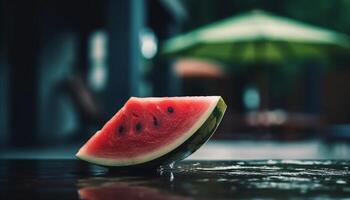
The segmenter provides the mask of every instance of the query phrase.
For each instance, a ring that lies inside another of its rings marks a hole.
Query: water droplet
[[[161,164],[161,166],[159,166],[158,170],[157,170],[160,176],[162,176],[164,172],[164,168]]]
[[[339,184],[346,184],[346,181],[344,180],[337,180],[336,183]]]
[[[171,171],[170,174],[169,182],[170,180],[170,182],[174,181],[174,175]]]
[[[169,164],[169,167],[172,169],[174,169],[175,162],[173,162]]]
[[[269,160],[268,159],[267,164],[277,164],[277,161],[273,160]]]
[[[198,162],[193,164],[191,165],[193,166],[197,166],[201,164]]]

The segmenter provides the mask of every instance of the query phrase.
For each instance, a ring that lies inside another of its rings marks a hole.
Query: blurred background
[[[225,117],[213,139],[190,158],[195,159],[348,159],[350,153],[350,0],[289,1],[285,0],[274,1],[242,0],[132,0],[128,1],[116,0],[53,0],[49,1],[41,0],[22,1],[16,0],[0,0],[0,157],[13,158],[73,158],[77,149],[117,111],[130,96],[222,95],[228,105]]]

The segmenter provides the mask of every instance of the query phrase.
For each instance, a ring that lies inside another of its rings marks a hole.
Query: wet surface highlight
[[[17,199],[22,197],[40,199],[62,198],[67,199],[112,199],[117,196],[123,199],[167,199],[246,199],[257,198],[261,199],[308,198],[329,199],[336,198],[348,198],[350,194],[350,161],[312,160],[275,160],[241,161],[185,161],[149,170],[128,171],[114,170],[87,164],[76,160],[0,160],[0,194],[8,199]]]

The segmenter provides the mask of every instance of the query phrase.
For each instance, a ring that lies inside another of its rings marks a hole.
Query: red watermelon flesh
[[[215,96],[209,97],[182,97],[160,98],[137,98],[133,97],[129,99],[122,109],[121,109],[105,124],[103,128],[94,135],[79,151],[76,155],[80,158],[97,164],[111,166],[125,166],[143,163],[153,160],[175,149],[194,134],[198,129],[203,124],[213,111],[221,97]]]

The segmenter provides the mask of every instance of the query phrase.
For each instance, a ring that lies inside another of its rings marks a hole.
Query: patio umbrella
[[[315,57],[316,58],[321,58],[328,55],[333,51],[337,51],[341,49],[349,50],[350,46],[349,37],[340,33],[287,18],[278,16],[262,11],[252,11],[247,13],[232,17],[209,25],[191,32],[176,37],[166,41],[163,47],[162,53],[169,56],[192,57],[212,59],[228,63],[237,62],[249,63],[250,62],[277,62],[290,59]]]

